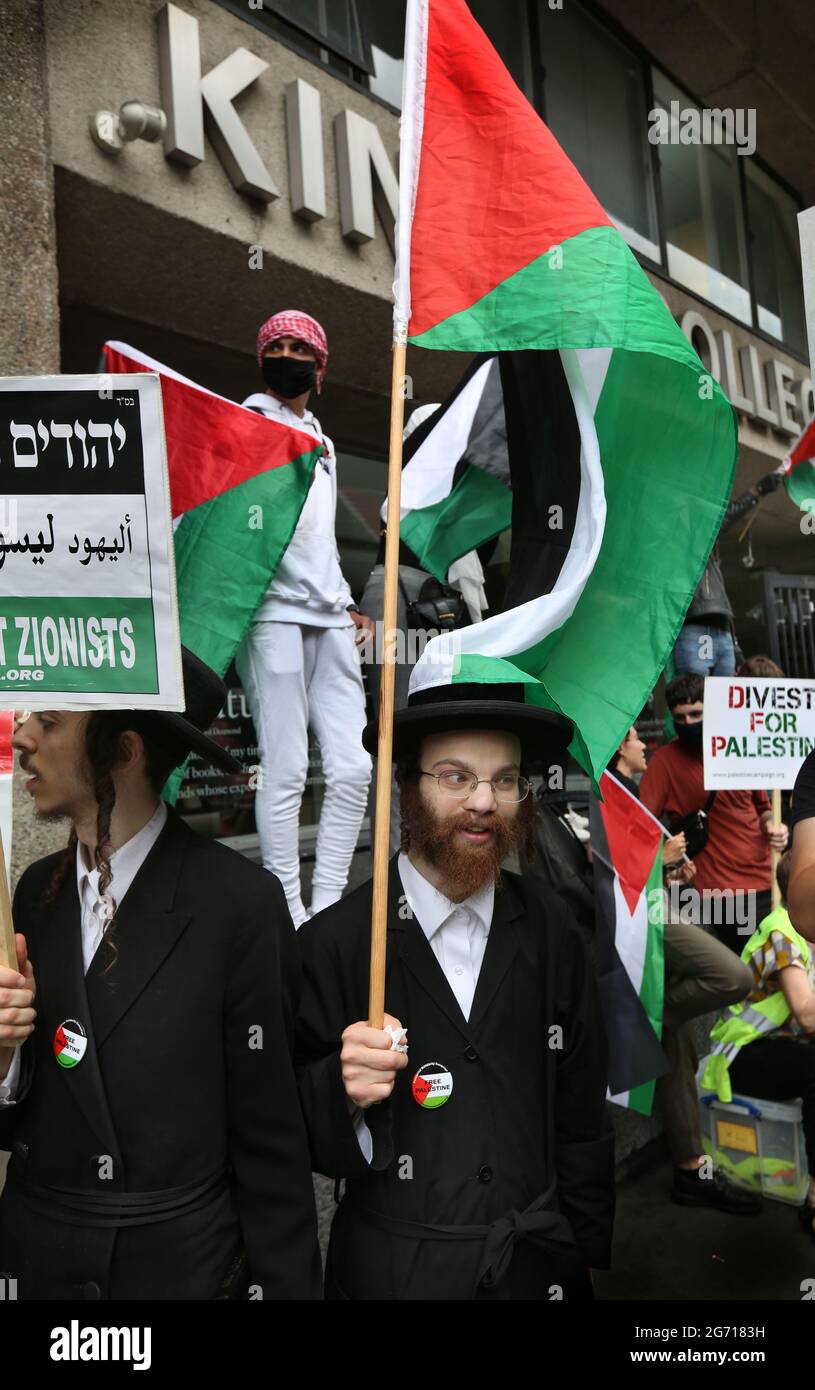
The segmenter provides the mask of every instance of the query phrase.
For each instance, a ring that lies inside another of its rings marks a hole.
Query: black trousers
[[[729,1068],[733,1091],[771,1100],[802,1099],[802,1119],[810,1176],[815,1178],[815,1041],[781,1037],[758,1039],[742,1048]]]
[[[740,956],[750,936],[772,909],[772,898],[771,889],[765,890],[752,890],[755,894],[754,900],[748,899],[746,889],[739,905],[739,914],[742,918],[749,914],[749,921],[743,924],[734,921],[729,923],[712,923],[713,931],[719,940]]]

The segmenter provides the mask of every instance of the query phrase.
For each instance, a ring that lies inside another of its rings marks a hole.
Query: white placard
[[[182,712],[184,707],[169,490],[160,380],[155,373],[0,378],[0,709],[64,709],[137,708]]]
[[[792,789],[801,764],[815,745],[815,679],[766,679],[734,676],[706,678],[704,698],[704,785],[706,790]]]

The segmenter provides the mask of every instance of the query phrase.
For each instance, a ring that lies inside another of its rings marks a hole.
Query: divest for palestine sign
[[[180,711],[184,709],[168,479],[159,379],[151,374],[0,378],[0,707],[21,709],[126,707]]]
[[[791,789],[802,762],[815,745],[815,680],[742,678],[734,677],[706,677],[704,700],[704,782],[706,790]]]

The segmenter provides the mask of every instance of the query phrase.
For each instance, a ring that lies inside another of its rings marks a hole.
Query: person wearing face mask
[[[243,405],[313,437],[324,446],[298,524],[235,660],[256,729],[261,761],[255,812],[264,865],[281,880],[295,926],[341,898],[367,803],[371,761],[360,742],[366,716],[363,685],[356,648],[374,628],[370,620],[359,612],[341,569],[335,535],[337,491],[335,448],[307,406],[312,389],[322,390],[329,350],[324,329],[313,317],[299,311],[284,311],[269,318],[259,329],[255,353],[267,390],[251,394]],[[318,832],[310,911],[302,901],[299,856],[300,807],[307,777],[309,727],[319,742],[325,779],[325,791]]]
[[[695,674],[679,675],[666,686],[666,698],[678,737],[655,751],[640,784],[640,796],[646,807],[676,830],[679,822],[702,810],[707,814],[707,837],[703,847],[692,855],[696,868],[694,883],[702,906],[713,905],[711,895],[725,893],[733,911],[716,913],[712,923],[721,940],[739,955],[748,937],[771,909],[771,850],[784,851],[789,833],[785,824],[774,824],[768,793],[759,790],[707,791],[704,786],[703,751],[704,678]]]

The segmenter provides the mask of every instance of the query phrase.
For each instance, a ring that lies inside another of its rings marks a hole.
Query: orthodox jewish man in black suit
[[[459,685],[420,690],[394,718],[394,755],[400,789],[403,850],[390,864],[384,1032],[366,1024],[372,884],[367,884],[302,927],[298,937],[304,964],[304,987],[297,1032],[298,1077],[316,1170],[347,1181],[332,1227],[325,1294],[334,1299],[591,1299],[590,1267],[608,1264],[614,1204],[613,1137],[605,1111],[606,1047],[592,969],[578,930],[563,903],[537,882],[501,870],[506,854],[531,843],[534,804],[526,774],[533,759],[562,762],[572,725],[559,715],[524,703],[521,686]],[[374,753],[378,724],[367,726],[363,742]]]
[[[22,718],[13,738],[39,814],[68,817],[72,827],[67,851],[32,864],[20,879],[13,906],[19,970],[0,970],[0,1147],[12,1151],[0,1207],[0,1274],[16,1281],[17,1299],[113,1299],[320,1298],[320,1273],[310,1167],[290,1052],[299,985],[296,937],[278,879],[229,849],[194,833],[159,798],[166,776],[194,749],[233,772],[241,766],[203,733],[220,711],[226,692],[220,679],[190,653],[183,652],[186,715],[109,711],[88,714],[45,711]]]

